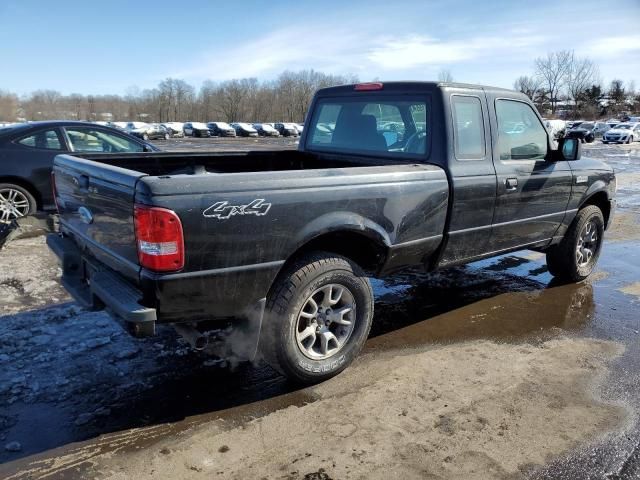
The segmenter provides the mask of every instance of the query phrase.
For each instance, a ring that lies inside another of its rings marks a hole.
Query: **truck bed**
[[[340,168],[373,165],[380,163],[371,157],[362,157],[327,155],[321,155],[293,150],[272,150],[266,151],[232,152],[158,152],[116,155],[82,155],[83,158],[127,169],[141,172],[151,176],[186,174],[255,172],[305,170]]]
[[[359,246],[358,238],[376,245],[375,252],[366,252],[364,260],[373,262],[379,256],[384,259],[375,274],[423,263],[441,244],[447,210],[449,185],[443,168],[428,164],[381,162],[377,159],[363,156],[318,155],[287,150],[281,151],[237,153],[158,153],[101,158],[98,154],[81,158],[68,155],[57,155],[54,166],[61,231],[72,240],[89,263],[116,273],[149,295],[161,321],[229,315],[244,310],[263,297],[284,263],[300,248],[321,237],[349,245]],[[138,259],[133,205],[149,205],[174,211],[180,219],[184,233],[185,267],[178,272],[156,273],[141,267]]]

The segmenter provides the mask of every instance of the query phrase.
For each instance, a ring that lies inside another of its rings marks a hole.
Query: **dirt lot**
[[[374,283],[376,310],[373,333],[359,361],[341,375],[316,387],[297,390],[263,364],[243,365],[233,369],[192,352],[166,328],[155,339],[133,340],[102,312],[87,312],[74,305],[58,283],[59,269],[40,236],[13,240],[0,253],[0,463],[0,478],[235,478],[239,479],[456,478],[601,478],[624,479],[640,478],[640,319],[636,310],[640,304],[640,145],[606,146],[599,144],[585,146],[584,155],[608,160],[618,172],[619,207],[596,273],[585,283],[562,286],[551,279],[541,254],[520,252],[432,274],[409,271]],[[192,139],[167,141],[166,149],[202,148],[247,148],[296,145],[290,140],[250,140]]]

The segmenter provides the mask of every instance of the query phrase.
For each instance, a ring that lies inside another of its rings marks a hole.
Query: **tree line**
[[[312,70],[284,71],[273,81],[260,81],[256,78],[235,79],[221,82],[205,81],[199,89],[181,79],[168,78],[160,82],[156,88],[141,90],[136,87],[129,88],[125,95],[90,95],[74,94],[64,95],[54,90],[39,90],[22,97],[0,89],[0,121],[71,119],[95,121],[139,121],[156,122],[179,121],[277,121],[302,122],[314,92],[320,88],[359,81],[356,76],[330,75]],[[571,50],[562,50],[534,59],[532,75],[519,76],[514,83],[514,89],[522,92],[529,96],[543,114],[553,116],[561,113],[568,117],[584,117],[613,116],[640,110],[640,92],[636,92],[634,81],[626,83],[616,78],[607,86],[602,85],[597,65],[591,59],[579,57]],[[442,70],[438,76],[440,81],[454,81],[450,71]]]
[[[129,88],[125,95],[86,95],[76,94],[64,95],[54,90],[38,90],[21,98],[10,92],[0,90],[0,121],[67,119],[98,121],[145,121],[149,122],[186,121],[270,121],[303,122],[312,96],[317,89],[347,83],[354,83],[359,80],[354,76],[330,75],[312,70],[302,70],[297,72],[285,71],[272,81],[260,81],[256,78],[235,79],[221,82],[205,81],[199,89],[180,79],[168,78],[160,82],[156,88],[141,90],[136,87]]]
[[[518,77],[514,83],[514,89],[526,94],[536,105],[541,112],[554,116],[560,113],[567,117],[574,118],[583,117],[596,118],[600,116],[618,116],[623,113],[636,112],[640,109],[640,92],[636,91],[634,80],[626,84],[621,79],[613,79],[607,87],[602,84],[597,64],[589,58],[577,56],[573,50],[562,50],[548,53],[545,57],[535,58],[533,66],[533,74]]]

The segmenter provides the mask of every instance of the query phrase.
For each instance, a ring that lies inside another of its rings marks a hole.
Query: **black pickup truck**
[[[594,268],[613,212],[616,184],[613,169],[598,160],[580,159],[580,141],[562,138],[557,146],[550,138],[537,111],[524,95],[508,90],[470,85],[422,82],[360,83],[324,89],[315,94],[297,151],[178,153],[154,152],[122,155],[97,162],[86,156],[57,155],[53,168],[55,195],[60,215],[60,233],[49,235],[48,242],[63,264],[63,283],[76,299],[91,308],[106,307],[136,335],[154,335],[156,323],[170,323],[196,348],[245,359],[259,355],[280,372],[300,382],[314,383],[337,374],[353,361],[366,340],[373,318],[373,293],[367,278],[422,264],[429,271],[526,248],[545,252],[550,273],[573,282],[586,278]]]

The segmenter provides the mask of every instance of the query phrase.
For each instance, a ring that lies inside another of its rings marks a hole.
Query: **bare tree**
[[[18,116],[19,101],[16,95],[8,92],[0,91],[0,121],[7,121],[11,122],[16,120]]]
[[[566,77],[566,84],[568,95],[575,103],[575,109],[577,112],[580,108],[580,104],[581,93],[591,86],[599,83],[599,73],[598,68],[594,62],[587,58],[577,58],[572,51],[569,67]]]
[[[572,51],[565,50],[561,51],[548,53],[546,57],[540,57],[535,60],[535,73],[541,80],[550,97],[550,100],[552,113],[555,113],[557,104],[560,99],[561,90],[565,84],[569,73],[574,55]]]
[[[452,75],[451,71],[447,69],[443,69],[442,71],[441,69],[438,75],[438,80],[441,82],[450,83],[454,81],[453,75]]]
[[[514,83],[514,89],[528,96],[534,103],[538,101],[541,95],[541,89],[542,83],[540,79],[536,77],[521,76],[516,79]]]

